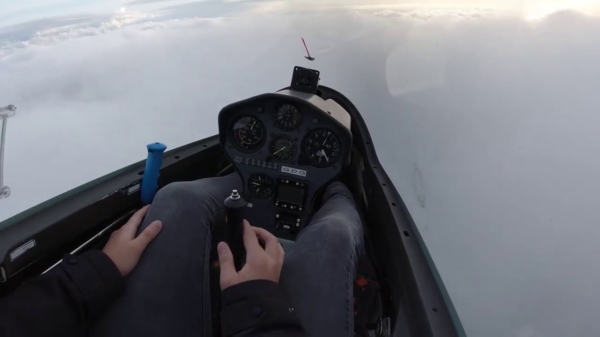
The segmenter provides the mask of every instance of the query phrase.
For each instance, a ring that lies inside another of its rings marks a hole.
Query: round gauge
[[[291,160],[295,157],[296,151],[296,144],[295,140],[291,137],[287,135],[277,135],[272,141],[270,145],[270,154],[278,160],[282,162],[287,162]]]
[[[313,166],[320,167],[327,167],[333,165],[340,157],[342,152],[340,140],[334,133],[326,129],[315,129],[308,134],[303,141],[302,148],[309,161]]]
[[[236,145],[243,150],[248,151],[254,151],[260,148],[261,145],[264,138],[265,133],[263,124],[256,118],[247,116],[239,119],[233,124],[233,135]]]
[[[284,104],[279,107],[276,113],[276,126],[282,130],[287,131],[291,131],[296,129],[300,124],[302,119],[302,115],[298,109],[294,106],[289,104]]]
[[[248,185],[249,191],[253,196],[263,199],[268,198],[273,194],[274,190],[274,183],[272,179],[267,175],[261,173],[257,173],[251,175],[248,181]]]

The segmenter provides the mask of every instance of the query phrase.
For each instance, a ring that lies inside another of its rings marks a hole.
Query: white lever
[[[0,199],[10,197],[10,188],[4,185],[3,179],[4,157],[4,152],[5,140],[7,125],[7,121],[9,117],[15,116],[16,106],[12,105],[9,105],[5,107],[0,107],[0,120],[2,124],[2,127],[0,135]]]

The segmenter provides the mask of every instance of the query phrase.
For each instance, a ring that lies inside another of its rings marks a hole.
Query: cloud
[[[32,21],[10,26],[0,29],[0,58],[10,55],[15,51],[30,47],[46,46],[66,41],[105,34],[118,31],[163,29],[176,28],[182,25],[190,25],[214,22],[226,17],[237,16],[260,9],[263,4],[277,2],[279,0],[255,0],[251,1],[230,2],[220,1],[202,1],[166,6],[152,13],[140,11],[127,11],[124,7],[116,13],[109,15],[66,16]]]
[[[172,1],[174,0],[136,0],[130,2],[124,3],[124,6],[131,6],[149,4],[160,3],[165,2]]]
[[[274,3],[276,4],[285,3],[284,1],[274,0],[252,0],[248,1],[197,1],[188,3],[178,4],[166,7],[160,9],[161,16],[167,19],[183,17],[221,17],[238,16],[248,14],[255,14],[259,15],[261,9]]]
[[[595,212],[600,181],[597,177],[600,127],[598,89],[600,85],[600,19],[567,10],[533,22],[487,10],[462,9],[439,15],[434,11],[390,8],[365,11],[354,8],[294,11],[286,3],[171,6],[160,11],[112,17],[92,26],[60,27],[45,24],[22,48],[13,48],[0,61],[0,105],[11,102],[20,108],[8,127],[4,177],[13,194],[0,202],[0,218],[12,215],[67,190],[145,157],[145,144],[159,140],[173,148],[216,133],[218,110],[233,101],[286,86],[294,64],[314,67],[322,71],[322,83],[342,91],[358,106],[367,122],[382,163],[404,199],[425,240],[469,336],[592,336],[600,334],[593,315],[600,297],[595,290],[600,281],[597,264],[600,215]],[[299,37],[304,35],[317,61],[306,63]]]
[[[10,40],[0,43],[0,58],[5,57],[20,49],[52,45],[67,41],[107,34],[114,32],[120,32],[160,29],[170,29],[188,25],[196,25],[207,23],[216,22],[222,18],[216,17],[207,18],[191,17],[165,19],[152,14],[137,12],[120,12],[102,21],[96,20],[92,25],[92,21],[81,21],[89,24],[85,25],[65,25],[39,30],[27,39],[19,40]],[[60,19],[52,22],[62,22]]]
[[[65,16],[53,18],[47,18],[34,20],[0,28],[0,41],[5,40],[26,40],[31,38],[38,32],[59,27],[66,27],[80,25],[92,25],[99,20],[108,19],[106,16],[90,15],[85,16]]]
[[[190,4],[233,4],[248,3],[271,2],[284,1],[282,0],[207,0],[202,0],[200,1],[193,2]],[[125,6],[138,5],[143,5],[159,3],[166,2],[175,1],[177,0],[137,0],[129,2],[124,4]]]
[[[497,11],[490,8],[435,8],[422,8],[406,7],[398,9],[394,8],[381,8],[377,6],[375,7],[359,7],[354,10],[362,14],[367,14],[379,17],[387,18],[413,19],[426,21],[435,18],[439,18],[476,19],[480,19],[488,15],[497,16]]]
[[[378,107],[366,117],[371,128],[376,129],[375,143],[386,168],[399,188],[424,236],[470,336],[510,336],[530,333],[534,336],[595,335],[599,332],[591,315],[597,297],[587,295],[600,279],[600,273],[591,266],[593,259],[582,256],[600,254],[594,239],[582,239],[581,232],[599,236],[596,224],[600,219],[594,212],[595,192],[600,186],[592,168],[600,163],[590,156],[598,149],[597,98],[595,91],[600,84],[600,68],[595,60],[600,56],[600,19],[568,11],[554,14],[536,23],[501,17],[462,21],[458,24],[445,21],[409,27],[386,60],[385,77],[390,96],[378,96],[379,101],[369,99],[366,93],[358,97],[361,108]],[[420,208],[419,195],[411,192],[414,182],[412,162],[419,166],[426,188],[427,208]]]

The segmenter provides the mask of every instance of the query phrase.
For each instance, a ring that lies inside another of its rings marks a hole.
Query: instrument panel
[[[296,158],[298,146],[303,151],[310,164],[317,167],[327,167],[335,164],[340,157],[342,150],[340,139],[332,130],[325,128],[318,128],[312,130],[305,135],[299,145],[298,138],[285,134],[275,134],[270,140],[268,144],[270,156],[272,160],[284,163],[293,161]],[[264,124],[258,117],[250,116],[241,116],[234,123],[231,131],[233,135],[232,140],[238,150],[248,153],[253,153],[260,149],[264,146],[267,135]],[[297,129],[302,115],[296,108],[289,104],[283,105],[289,109],[294,109],[295,117],[284,117],[280,116],[279,109],[275,118],[275,126],[281,130],[289,132]],[[283,121],[283,118],[291,118]]]
[[[349,161],[352,140],[349,114],[334,102],[325,101],[316,95],[286,90],[281,92],[261,95],[229,105],[222,110],[219,116],[220,141],[224,149],[244,183],[243,197],[252,205],[246,212],[245,217],[255,226],[266,228],[280,238],[292,239],[309,221],[316,193],[323,188],[337,176]]]

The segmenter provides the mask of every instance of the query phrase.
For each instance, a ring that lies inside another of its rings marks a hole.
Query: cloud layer
[[[34,32],[27,38],[6,42],[0,62],[0,103],[14,103],[20,108],[8,127],[5,182],[12,188],[12,197],[0,201],[0,220],[81,184],[143,158],[147,142],[161,141],[173,148],[217,133],[216,116],[221,107],[233,101],[286,86],[294,65],[312,66],[322,71],[322,83],[340,90],[356,103],[368,123],[382,163],[407,204],[431,252],[469,336],[503,337],[588,336],[600,334],[593,315],[600,295],[594,290],[600,279],[595,257],[600,255],[600,216],[595,212],[600,181],[597,177],[600,130],[597,89],[600,85],[600,19],[566,11],[538,21],[527,21],[490,10],[460,9],[437,11],[377,7],[295,11],[287,2],[218,7],[199,3],[165,8],[157,12],[120,13],[104,19],[75,19],[68,25],[44,22],[11,31]],[[305,37],[318,60],[306,65],[299,37]]]

